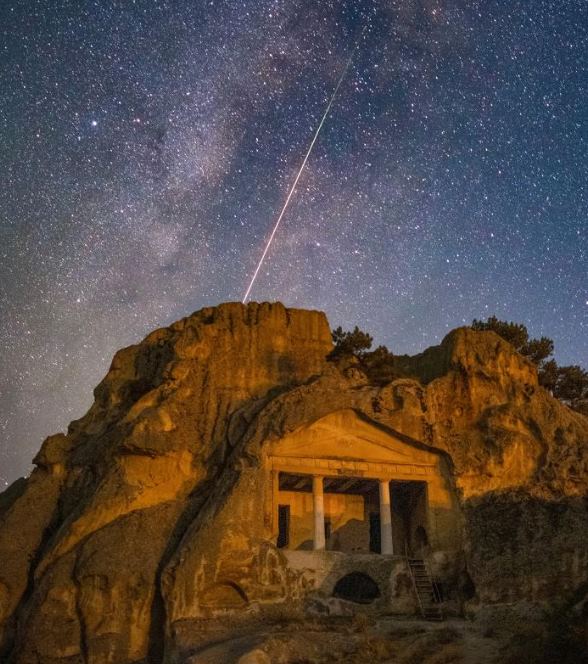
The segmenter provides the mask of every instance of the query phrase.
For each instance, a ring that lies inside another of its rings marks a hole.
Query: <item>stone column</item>
[[[323,481],[323,476],[313,476],[313,497],[314,519],[314,537],[313,546],[314,550],[325,550],[325,533],[324,510]]]
[[[380,480],[379,485],[380,511],[381,548],[381,555],[393,555],[392,523],[392,518],[390,492],[390,480]]]

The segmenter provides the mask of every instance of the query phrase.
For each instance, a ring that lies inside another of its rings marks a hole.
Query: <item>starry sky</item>
[[[559,363],[588,365],[587,111],[588,5],[584,0],[163,0],[4,0],[0,4],[0,488],[30,470],[30,460],[45,436],[63,429],[90,406],[93,388],[107,371],[114,351],[203,306],[241,299],[289,188],[348,56],[359,41],[357,52],[253,289],[251,299],[326,310],[332,325],[360,326],[396,353],[414,353],[440,341],[449,329],[491,315],[526,323],[532,335],[553,337]]]

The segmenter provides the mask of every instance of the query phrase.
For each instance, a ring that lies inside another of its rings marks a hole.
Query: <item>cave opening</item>
[[[368,604],[379,598],[381,593],[377,584],[369,575],[359,572],[352,572],[339,579],[336,584],[333,591],[333,596],[338,598],[357,603],[364,604]]]

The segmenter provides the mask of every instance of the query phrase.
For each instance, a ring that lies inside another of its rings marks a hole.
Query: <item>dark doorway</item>
[[[336,584],[333,592],[333,596],[349,601],[362,604],[367,604],[371,603],[381,595],[377,584],[372,578],[365,574],[358,572],[353,572],[342,577]]]
[[[369,548],[370,552],[381,553],[381,532],[380,517],[379,513],[369,513]]]
[[[278,529],[277,548],[283,548],[289,546],[290,514],[290,505],[278,505]]]
[[[412,555],[419,557],[423,557],[423,548],[427,546],[428,537],[426,532],[427,514],[427,486],[425,481],[401,481],[392,481],[391,490],[391,499],[396,520],[397,536],[400,541],[404,541],[406,550]]]
[[[324,523],[325,537],[325,541],[328,542],[331,536],[332,532],[332,522],[330,518],[325,516]]]
[[[428,537],[425,528],[421,526],[418,526],[415,531],[415,542],[417,550],[421,550],[428,546]]]

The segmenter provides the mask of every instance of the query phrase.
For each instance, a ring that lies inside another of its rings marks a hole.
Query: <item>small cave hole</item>
[[[423,526],[417,526],[415,533],[415,537],[417,545],[420,548],[428,546],[428,537],[426,531]]]
[[[202,594],[200,601],[200,606],[210,609],[237,609],[244,608],[248,603],[247,595],[239,585],[231,581],[224,581],[208,587]]]
[[[358,572],[353,572],[342,577],[336,584],[333,591],[333,596],[342,599],[362,604],[368,604],[380,597],[380,591],[376,582],[368,575]]]
[[[464,570],[460,576],[459,584],[459,588],[461,595],[465,600],[469,600],[473,599],[476,595],[476,589],[473,581],[469,575],[467,571]]]

